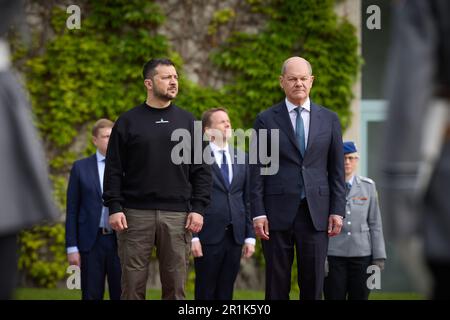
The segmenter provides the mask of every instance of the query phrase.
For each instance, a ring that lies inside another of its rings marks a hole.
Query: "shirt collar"
[[[355,178],[354,174],[349,180],[349,181],[346,182],[350,184],[350,185],[354,185],[353,184]]]
[[[96,154],[97,162],[103,162],[101,161],[105,160],[105,156],[103,156],[97,149]]]
[[[224,148],[222,148],[217,145],[213,142],[210,142],[210,146],[212,151],[216,153],[221,152],[219,151],[226,150],[224,151],[228,152],[228,144],[226,144]]]
[[[287,97],[286,96],[285,101],[286,105],[288,109],[288,112],[290,112],[297,108],[297,105],[295,105],[289,101]],[[310,101],[309,96],[307,99],[301,107],[310,112]]]

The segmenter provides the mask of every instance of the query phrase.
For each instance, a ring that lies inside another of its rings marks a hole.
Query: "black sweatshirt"
[[[103,197],[105,206],[109,207],[109,214],[120,212],[125,208],[140,209],[155,209],[171,211],[191,211],[203,214],[205,209],[209,204],[212,181],[210,165],[203,164],[194,164],[194,153],[189,151],[190,164],[174,164],[171,158],[172,148],[179,144],[181,140],[171,141],[172,132],[176,129],[185,129],[190,132],[191,138],[190,149],[193,150],[194,142],[194,123],[195,119],[192,114],[172,104],[162,109],[153,108],[144,103],[122,114],[116,122],[112,130],[107,150],[104,178],[104,188]],[[205,142],[199,146],[204,148]]]

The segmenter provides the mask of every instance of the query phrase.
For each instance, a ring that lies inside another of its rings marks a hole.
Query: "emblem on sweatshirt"
[[[165,121],[162,117],[161,120],[154,122],[158,124],[163,123],[168,123],[170,122],[166,120]]]

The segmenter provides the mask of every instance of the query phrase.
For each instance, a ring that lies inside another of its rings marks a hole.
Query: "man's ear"
[[[152,90],[153,84],[152,80],[150,79],[144,79],[144,86],[145,86],[147,90]]]
[[[282,85],[283,77],[281,74],[279,77],[279,82],[280,86],[284,91],[283,83]]]
[[[204,130],[204,135],[205,133],[208,138],[212,137],[211,136],[211,132],[209,131],[211,131],[209,127],[205,127]]]
[[[96,136],[92,136],[92,142],[96,147],[97,145],[97,137]]]

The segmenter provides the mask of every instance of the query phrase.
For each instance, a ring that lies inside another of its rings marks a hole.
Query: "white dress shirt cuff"
[[[246,238],[245,240],[245,244],[249,244],[254,245],[256,244],[256,239],[254,238]]]
[[[263,218],[267,218],[267,216],[265,215],[261,215],[256,217],[255,218],[254,216],[253,221],[257,219]]]
[[[195,242],[200,241],[199,237],[193,237],[191,241],[191,242]]]
[[[67,247],[67,254],[75,253],[79,252],[78,248],[76,247],[78,246],[74,246],[70,247]]]

